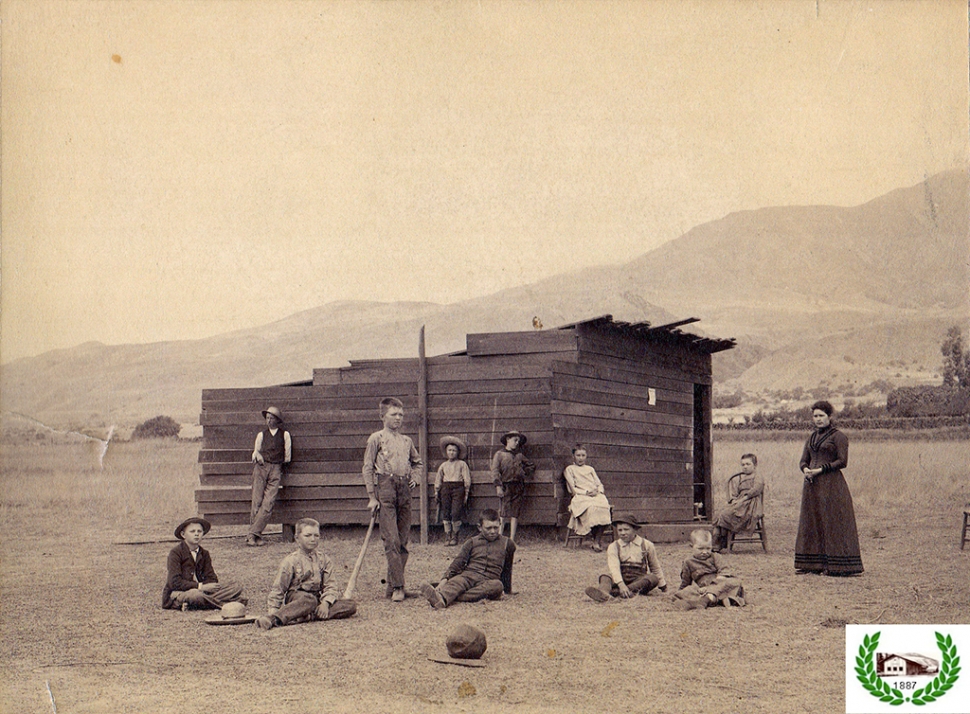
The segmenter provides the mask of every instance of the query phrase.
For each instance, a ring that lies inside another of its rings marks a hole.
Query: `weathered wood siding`
[[[202,472],[200,488],[195,492],[200,512],[216,524],[243,524],[249,522],[252,474],[251,455],[256,434],[266,426],[260,412],[271,404],[281,408],[293,445],[292,457],[272,522],[292,523],[304,516],[319,518],[330,524],[367,523],[366,497],[361,478],[362,453],[367,436],[379,426],[377,403],[392,390],[405,404],[406,414],[405,429],[415,429],[416,382],[397,382],[354,382],[295,387],[286,386],[254,389],[204,390],[202,400],[203,443],[199,458]]]
[[[515,428],[529,435],[525,454],[537,463],[537,472],[527,487],[523,524],[556,524],[559,502],[557,489],[563,467],[571,462],[570,449],[577,442],[588,445],[590,461],[603,480],[615,511],[630,510],[654,523],[691,520],[694,501],[709,494],[711,357],[706,352],[685,346],[684,338],[655,333],[628,333],[594,321],[559,330],[468,335],[466,353],[427,358],[429,493],[441,456],[437,441],[448,433],[462,438],[469,446],[468,460],[473,483],[466,520],[473,522],[483,508],[498,506],[489,466],[503,432]],[[200,512],[216,524],[240,524],[249,522],[253,440],[265,424],[259,412],[271,404],[281,407],[293,441],[293,458],[273,520],[289,524],[307,515],[327,524],[363,524],[370,518],[360,470],[367,436],[381,428],[377,403],[385,396],[396,396],[406,404],[403,431],[418,443],[418,359],[354,361],[349,367],[314,370],[312,386],[204,390],[202,397],[201,483],[196,495]],[[413,523],[419,524],[418,493],[413,493]]]
[[[689,520],[693,517],[694,487],[694,383],[711,383],[710,356],[689,354],[660,342],[647,344],[635,338],[607,334],[580,325],[577,363],[554,362],[552,411],[558,451],[564,466],[571,462],[571,447],[580,442],[588,447],[589,461],[601,478],[615,512],[630,511],[653,523]]]
[[[377,404],[383,396],[398,396],[405,404],[405,421],[402,431],[417,442],[417,360],[357,361],[351,367],[314,371],[314,386],[203,391],[203,435],[201,487],[195,492],[200,512],[218,524],[249,522],[252,446],[257,432],[265,426],[259,412],[272,403],[282,408],[293,445],[293,459],[272,522],[290,523],[307,515],[327,524],[366,523],[369,517],[361,473],[362,459],[367,437],[382,427]],[[527,487],[527,504],[522,523],[556,524],[555,488],[557,461],[553,455],[553,430],[550,412],[550,368],[539,352],[517,355],[431,357],[428,361],[428,445],[429,495],[436,469],[443,459],[437,445],[441,436],[459,435],[469,446],[467,461],[473,476],[467,520],[476,520],[481,509],[499,506],[489,470],[492,454],[502,447],[499,438],[506,430],[516,428],[530,436],[526,454],[537,463],[537,473]],[[414,491],[412,522],[419,524],[418,493]]]

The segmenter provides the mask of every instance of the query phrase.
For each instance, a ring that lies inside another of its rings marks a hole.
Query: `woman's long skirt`
[[[818,474],[812,483],[804,482],[800,516],[796,541],[794,565],[797,571],[824,572],[830,575],[855,575],[863,572],[863,567],[851,494],[841,471]]]

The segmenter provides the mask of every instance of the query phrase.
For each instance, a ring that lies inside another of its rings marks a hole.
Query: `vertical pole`
[[[420,541],[422,545],[427,545],[428,541],[428,441],[427,388],[427,367],[425,349],[425,325],[421,326],[419,334],[419,372],[418,391],[419,413],[418,451],[424,465],[419,478]]]

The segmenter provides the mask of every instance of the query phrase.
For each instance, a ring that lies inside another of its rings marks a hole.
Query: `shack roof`
[[[692,317],[656,326],[646,321],[634,323],[614,320],[611,314],[601,316],[562,326],[556,329],[564,330],[583,326],[599,328],[647,341],[665,342],[703,353],[710,354],[734,348],[737,344],[735,339],[725,339],[709,338],[682,331],[679,327],[701,321],[700,318]]]
[[[710,354],[734,348],[736,344],[735,338],[725,339],[709,338],[682,331],[682,326],[699,322],[700,318],[693,317],[655,326],[648,321],[634,322],[616,321],[610,313],[600,316],[562,325],[546,332],[573,330],[584,328],[598,329],[603,331],[634,338],[645,343],[664,343],[703,354]],[[449,353],[446,356],[460,356],[469,354],[467,349]]]

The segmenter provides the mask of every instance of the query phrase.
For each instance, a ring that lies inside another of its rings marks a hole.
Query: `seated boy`
[[[317,550],[320,539],[320,525],[315,519],[302,518],[295,525],[295,538],[300,548],[283,559],[268,598],[268,613],[255,621],[259,628],[268,630],[274,627],[312,620],[325,620],[347,618],[356,612],[356,601],[347,599],[338,599],[338,590],[333,578],[333,564],[330,558]]]
[[[598,587],[591,586],[584,592],[596,602],[606,602],[617,596],[629,598],[637,594],[646,595],[655,588],[666,591],[667,586],[662,568],[658,560],[654,544],[638,535],[640,525],[632,514],[620,514],[613,519],[613,524],[616,528],[618,539],[607,547],[607,561],[609,574],[600,575]]]
[[[446,608],[456,601],[473,602],[485,599],[500,599],[503,593],[511,594],[512,588],[511,580],[514,554],[517,548],[511,539],[500,534],[501,527],[498,513],[493,509],[486,509],[481,512],[479,523],[479,534],[466,541],[436,587],[429,582],[422,586],[422,592],[434,609]]]
[[[743,587],[739,579],[733,576],[719,555],[712,552],[712,537],[709,531],[698,529],[691,532],[692,553],[683,563],[680,589],[675,595],[677,607],[685,610],[710,607],[714,605],[733,606],[741,606],[745,605]]]
[[[212,526],[206,519],[194,517],[185,520],[175,528],[175,535],[181,542],[170,551],[167,561],[167,579],[163,590],[162,605],[163,609],[219,609],[225,604],[232,601],[248,602],[242,596],[242,587],[232,583],[219,583],[208,551],[201,547],[200,542]]]

